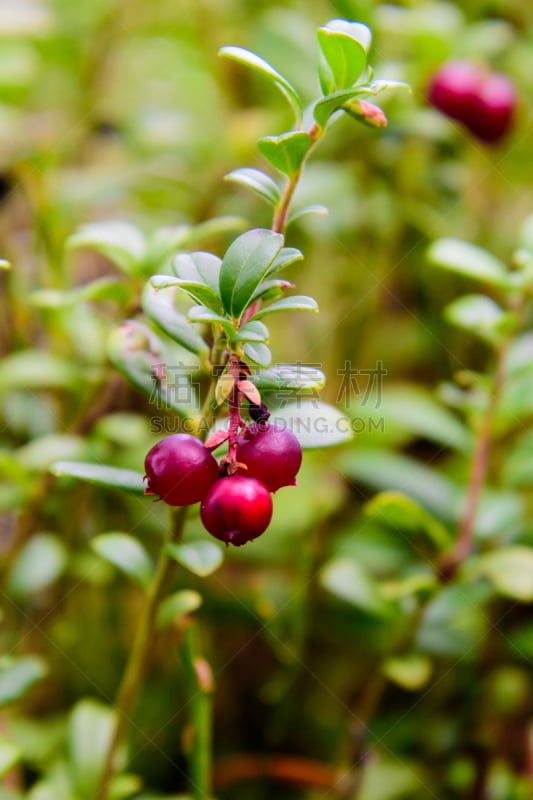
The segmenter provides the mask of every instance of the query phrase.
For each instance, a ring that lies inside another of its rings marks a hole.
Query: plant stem
[[[211,794],[212,759],[211,754],[212,728],[212,702],[213,680],[209,665],[201,655],[198,626],[193,620],[185,624],[182,648],[182,660],[185,672],[185,683],[187,694],[190,699],[190,749],[188,753],[189,774],[192,794],[195,800],[207,800]]]
[[[287,224],[288,215],[291,202],[302,172],[301,168],[289,178],[286,183],[284,189],[280,202],[275,210],[272,226],[273,233],[283,233]]]
[[[146,598],[127,663],[119,687],[114,705],[117,713],[117,719],[111,742],[106,757],[99,785],[94,800],[107,800],[111,784],[111,780],[117,769],[117,754],[129,725],[136,705],[144,676],[146,660],[150,649],[155,626],[155,621],[160,600],[164,595],[175,565],[165,554],[164,549],[162,549],[152,581],[147,592]],[[170,527],[166,542],[178,540],[182,533],[187,513],[187,507],[182,507],[173,514],[173,523]]]
[[[312,149],[322,136],[324,131],[317,123],[313,123],[308,132],[311,143],[304,160],[299,170],[289,177],[285,185],[280,201],[275,210],[272,225],[272,231],[276,233],[283,233],[287,225],[289,209],[296,189],[302,174],[305,163],[310,154]]]
[[[449,580],[454,576],[460,564],[472,551],[476,520],[482,493],[489,467],[489,454],[495,415],[503,388],[505,373],[505,360],[509,342],[505,341],[499,345],[496,355],[496,361],[493,388],[489,403],[479,428],[475,444],[471,466],[465,506],[459,525],[458,538],[454,547],[443,559],[441,565],[441,573],[445,579]]]

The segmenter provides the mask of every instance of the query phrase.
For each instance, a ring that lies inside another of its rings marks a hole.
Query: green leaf
[[[266,229],[254,229],[238,237],[229,247],[224,257],[220,273],[220,293],[226,311],[237,320],[250,302],[255,290],[269,273],[269,269],[283,247],[283,236]]]
[[[252,297],[252,302],[256,302],[258,300],[262,300],[266,301],[270,300],[274,300],[280,297],[286,289],[291,289],[295,288],[293,284],[285,280],[279,279],[271,279],[262,282],[255,291]]]
[[[368,88],[368,93],[374,96],[388,89],[394,89],[398,88],[407,90],[410,94],[412,92],[411,87],[407,82],[392,80],[376,80],[371,82]]]
[[[509,288],[509,274],[503,262],[485,250],[475,245],[453,238],[444,238],[435,241],[429,248],[427,252],[428,259],[433,265],[497,287]]]
[[[221,547],[214,542],[210,541],[199,540],[180,544],[172,543],[165,545],[164,550],[167,555],[194,574],[201,577],[205,577],[213,573],[223,562],[223,552]]]
[[[354,88],[340,90],[332,93],[321,99],[316,102],[313,109],[313,115],[316,122],[323,128],[334,113],[339,110],[350,100],[362,94],[361,87],[352,87]]]
[[[268,341],[269,333],[268,329],[264,324],[259,321],[250,321],[240,328],[236,336],[233,337],[232,341],[237,342],[258,342],[265,343]]]
[[[485,635],[489,622],[485,605],[490,594],[484,586],[478,583],[443,586],[423,610],[420,626],[416,634],[416,648],[425,652],[450,658],[471,659],[476,655],[476,650],[485,645]]]
[[[156,269],[171,256],[180,250],[188,249],[211,239],[217,239],[229,233],[240,232],[248,227],[245,218],[227,215],[221,217],[217,217],[195,225],[165,226],[154,231],[148,238],[148,251],[147,262]]]
[[[151,284],[147,282],[142,297],[142,306],[145,313],[157,326],[176,342],[191,352],[201,355],[208,352],[208,346],[196,329],[189,323],[184,315],[178,312],[175,306],[176,293],[177,289],[156,290]]]
[[[388,436],[397,438],[399,442],[409,441],[409,437],[419,437],[468,453],[472,446],[472,434],[465,425],[428,390],[418,386],[407,384],[402,384],[387,386],[358,385],[357,381],[364,378],[356,374],[351,388],[355,395],[354,399],[348,398],[349,412],[355,419],[365,422],[370,421],[378,415],[383,419]],[[350,378],[349,369],[341,371],[346,378]]]
[[[280,189],[273,179],[262,171],[252,168],[242,168],[233,171],[224,177],[226,180],[236,183],[249,189],[263,199],[272,206],[276,207],[281,199]]]
[[[107,222],[91,223],[83,226],[67,240],[67,247],[72,249],[87,248],[95,250],[107,258],[121,270],[130,275],[137,274],[142,271],[146,255],[146,239],[139,229],[129,223],[120,221],[105,221]]]
[[[390,680],[402,688],[409,691],[417,691],[423,688],[428,682],[431,676],[432,670],[432,662],[428,657],[421,654],[413,653],[408,655],[397,657],[392,657],[385,660],[382,669],[384,675]]]
[[[298,94],[289,81],[264,60],[254,53],[243,48],[232,46],[222,47],[218,54],[251,68],[274,83],[287,99],[294,113],[297,124],[301,122],[302,110],[301,101]]]
[[[303,259],[303,255],[299,249],[288,247],[283,247],[276,258],[274,259],[269,268],[267,274],[269,276],[286,268],[296,262]]]
[[[11,263],[7,260],[2,258],[1,260],[0,258],[0,269],[7,270],[11,269]]]
[[[369,51],[372,41],[372,33],[370,28],[363,23],[351,21],[343,18],[335,18],[327,22],[324,28],[329,31],[345,34],[358,43],[363,48],[365,52]]]
[[[24,469],[39,472],[46,471],[53,462],[60,460],[82,460],[87,458],[91,449],[88,441],[82,437],[69,434],[51,433],[34,439],[16,451],[16,460]]]
[[[16,702],[26,696],[33,686],[46,676],[48,669],[43,660],[36,656],[26,656],[15,659],[6,656],[0,659],[0,708],[12,703]]]
[[[458,489],[450,480],[426,465],[421,464],[413,458],[384,449],[360,447],[344,454],[337,462],[339,469],[351,479],[365,486],[388,491],[395,490],[411,497],[434,514],[446,520],[456,521],[462,507],[462,496]]]
[[[43,590],[54,583],[62,575],[67,563],[67,552],[63,543],[57,536],[47,533],[37,533],[25,544],[18,554],[9,575],[7,585],[8,592],[17,597],[26,597]]]
[[[268,367],[272,362],[272,354],[269,348],[264,343],[253,343],[249,342],[244,345],[243,352],[247,359],[254,365],[261,367]]]
[[[466,573],[472,576],[481,575],[487,578],[498,593],[517,601],[526,603],[533,602],[533,548],[520,545],[513,545],[482,554],[466,566]]]
[[[203,602],[202,597],[198,592],[191,590],[180,590],[165,598],[159,607],[157,615],[157,626],[160,629],[174,625],[181,617],[188,615],[200,608]]]
[[[96,301],[114,301],[120,303],[126,302],[130,295],[130,287],[122,280],[111,277],[104,277],[87,283],[68,291],[63,291],[48,289],[39,290],[33,293],[30,298],[32,305],[41,308],[58,308],[72,306],[81,302]]]
[[[470,331],[484,340],[491,342],[498,341],[502,327],[510,318],[496,302],[487,296],[474,294],[462,296],[445,307],[444,313],[447,320],[457,327]]]
[[[190,322],[221,325],[228,338],[233,339],[236,332],[236,328],[234,323],[226,317],[216,313],[204,306],[193,306],[188,313],[188,318]]]
[[[144,495],[145,485],[143,481],[143,474],[135,471],[98,464],[69,461],[60,461],[51,466],[51,472],[58,477],[70,477],[108,488],[118,489],[140,495]]]
[[[99,535],[91,541],[91,546],[97,554],[115,566],[143,588],[147,588],[153,576],[153,567],[151,559],[145,549],[138,540],[128,534],[120,532],[113,532]]]
[[[268,160],[270,164],[281,172],[289,177],[294,176],[300,169],[303,163],[311,145],[311,139],[308,133],[298,131],[283,134],[279,136],[265,137],[258,141],[258,147],[263,156]]]
[[[84,699],[76,704],[70,716],[68,734],[69,758],[73,783],[77,797],[81,800],[89,800],[94,797],[104,768],[106,756],[110,746],[117,723],[117,711],[101,703],[91,699]],[[118,752],[116,768],[120,769],[124,760],[124,750]]]
[[[184,417],[194,417],[198,412],[196,401],[196,390],[190,375],[197,368],[196,364],[191,365],[185,364],[183,354],[168,347],[152,332],[140,323],[128,321],[111,333],[108,339],[108,352],[110,360],[119,371],[125,375],[132,384],[160,409],[172,410]]]
[[[301,364],[276,364],[268,369],[255,371],[251,379],[260,391],[266,390],[271,391],[281,390],[308,391],[315,391],[321,389],[325,384],[326,379],[325,375],[321,370]]]
[[[164,275],[154,275],[150,280],[151,285],[157,291],[164,289],[175,287],[189,295],[192,299],[214,311],[216,314],[222,314],[224,310],[218,293],[205,284]]]
[[[332,29],[326,26],[318,29],[317,33],[320,50],[331,72],[335,89],[345,89],[351,87],[360,77],[366,68],[367,62],[367,55],[363,44],[348,33]]]
[[[201,252],[185,253],[177,255],[173,261],[172,266],[174,272],[177,277],[185,281],[204,285],[210,288],[215,295],[219,298],[219,284],[221,264],[221,259],[211,253]]]
[[[0,363],[0,391],[46,389],[78,389],[84,382],[84,375],[76,369],[68,359],[61,358],[43,350],[28,349],[13,354],[2,359]]]
[[[378,519],[395,530],[412,534],[419,531],[425,534],[441,551],[446,549],[452,544],[452,538],[446,528],[437,519],[411,498],[398,492],[387,491],[379,494],[366,504],[365,511],[368,516]]]
[[[320,574],[320,582],[325,589],[335,596],[364,612],[380,617],[387,616],[391,613],[392,607],[382,594],[379,585],[364,568],[360,563],[346,557],[341,557],[333,559],[326,563]]]
[[[0,737],[0,779],[16,766],[22,756],[20,748],[2,737]]]
[[[303,448],[313,448],[326,447],[344,443],[351,440],[353,436],[351,422],[345,415],[336,408],[319,400],[313,399],[300,398],[295,402],[287,403],[272,413],[271,421],[285,425],[298,439]]]
[[[318,312],[318,305],[314,299],[310,297],[301,295],[296,295],[284,298],[269,305],[261,308],[250,318],[256,320],[273,313],[288,311],[307,311]]]
[[[305,206],[290,213],[288,217],[287,226],[288,226],[306,216],[310,215],[327,216],[329,212],[325,206],[318,204],[312,204],[314,205]]]

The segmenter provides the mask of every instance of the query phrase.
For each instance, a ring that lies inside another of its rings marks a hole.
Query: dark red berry
[[[503,75],[489,71],[486,67],[463,61],[452,61],[443,65],[435,74],[431,80],[428,89],[428,99],[433,106],[448,116],[461,122],[479,139],[488,143],[496,143],[511,129],[516,105],[516,94],[512,83]]]
[[[260,536],[269,525],[273,509],[271,496],[267,488],[259,481],[253,478],[239,475],[232,475],[220,479],[211,486],[200,507],[200,515],[206,530],[218,539],[228,544],[239,546]]]
[[[301,447],[295,435],[282,425],[271,423],[264,424],[253,424],[248,427],[238,444],[236,452],[236,460],[247,468],[242,474],[258,479],[272,492],[284,486],[295,485],[295,479],[302,463],[302,452]]]
[[[516,104],[516,94],[513,84],[503,75],[496,73],[489,73],[480,84],[478,91],[478,95],[475,105],[475,113],[469,123],[470,130],[480,139],[489,143],[494,143],[502,139],[512,126]]]
[[[147,493],[156,494],[169,505],[178,506],[190,505],[200,501],[218,477],[218,465],[215,459],[198,438],[188,434],[174,434],[157,443],[148,453],[145,460],[145,469],[147,480]]]
[[[440,111],[452,118],[467,124],[473,115],[473,106],[476,101],[480,77],[480,69],[476,65],[462,61],[452,61],[443,65],[434,75],[429,84],[428,93],[429,102]]]

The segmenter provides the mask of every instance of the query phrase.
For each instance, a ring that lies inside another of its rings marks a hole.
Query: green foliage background
[[[439,582],[438,559],[455,539],[466,496],[473,449],[492,373],[491,346],[442,316],[448,302],[479,289],[468,277],[431,267],[426,250],[436,238],[453,237],[474,242],[509,264],[532,206],[533,9],[518,0],[381,3],[352,0],[274,3],[239,0],[25,1],[0,7],[0,254],[13,268],[0,271],[0,482],[2,582],[0,765],[5,776],[0,798],[87,800],[93,796],[113,700],[143,600],[141,589],[103,558],[94,538],[110,531],[131,533],[155,557],[167,523],[165,508],[147,499],[52,476],[48,467],[59,460],[95,461],[140,472],[146,452],[161,436],[157,423],[172,432],[173,419],[135,391],[110,363],[106,342],[119,323],[139,312],[141,288],[153,270],[148,260],[125,277],[109,259],[66,241],[85,223],[120,219],[150,236],[165,226],[194,226],[217,216],[244,217],[248,226],[270,227],[268,208],[223,177],[238,166],[266,168],[255,142],[290,126],[287,107],[262,79],[215,55],[222,45],[237,44],[258,52],[292,80],[307,101],[317,94],[315,28],[336,15],[367,22],[375,33],[370,59],[379,75],[409,81],[414,92],[384,94],[389,128],[374,131],[343,117],[314,155],[299,189],[299,200],[327,205],[328,217],[309,217],[289,228],[287,242],[305,253],[288,278],[320,302],[320,316],[293,314],[270,324],[275,359],[320,367],[329,379],[319,397],[348,413],[356,432],[350,444],[307,452],[297,488],[279,492],[272,527],[255,544],[228,551],[223,566],[205,579],[181,568],[173,588],[200,593],[180,597],[198,624],[201,651],[213,671],[215,791],[218,798],[301,798],[526,800],[532,793],[533,530],[531,523],[533,372],[528,318],[511,346],[504,393],[496,413],[488,479],[475,528],[475,550],[451,583]],[[182,655],[183,615],[179,625],[160,631],[150,653],[148,678],[132,725],[124,776],[113,796],[153,798],[188,792],[186,754],[190,746],[188,677]],[[519,105],[514,131],[499,147],[486,148],[425,104],[425,87],[433,69],[450,57],[478,59],[507,74],[517,86]],[[201,230],[193,246],[222,255],[239,227]],[[351,383],[349,369],[374,370],[378,361],[386,372],[380,392],[371,393],[363,375]],[[76,287],[110,275],[99,296],[84,296]],[[193,514],[186,541],[207,536]]]

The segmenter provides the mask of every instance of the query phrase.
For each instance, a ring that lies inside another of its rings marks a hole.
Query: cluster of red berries
[[[197,438],[188,434],[174,434],[157,443],[146,456],[145,467],[147,482],[146,493],[159,495],[160,499],[172,506],[183,506],[201,502],[200,516],[207,531],[226,544],[241,545],[261,535],[270,524],[273,508],[271,494],[283,486],[294,485],[302,460],[301,447],[296,437],[283,426],[265,422],[247,425],[237,440],[236,460],[228,471],[228,459],[222,459],[220,466],[209,449]]]
[[[433,75],[428,88],[428,99],[433,106],[451,118],[460,122],[477,138],[487,143],[497,143],[507,134],[512,125],[517,101],[515,89],[509,79],[502,74],[491,71],[485,66],[465,61],[451,61],[446,63]]]

